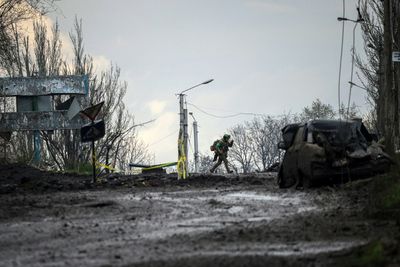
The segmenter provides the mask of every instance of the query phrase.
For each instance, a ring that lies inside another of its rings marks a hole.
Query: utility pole
[[[187,107],[185,104],[187,103],[184,103],[183,110],[183,132],[183,143],[184,147],[185,163],[185,169],[187,173],[188,167],[188,112]],[[185,99],[184,95],[182,95],[183,102]]]
[[[397,111],[397,107],[395,107],[395,99],[396,95],[393,89],[393,80],[392,45],[393,41],[392,36],[392,19],[391,15],[392,11],[391,4],[391,0],[384,0],[384,33],[383,60],[384,82],[384,89],[385,115],[384,123],[385,135],[385,146],[389,154],[393,155],[395,150],[394,145],[394,141],[395,115],[395,111]]]
[[[400,57],[398,57],[396,61],[397,62],[393,62],[393,66],[394,70],[393,72],[395,76],[394,79],[394,85],[396,97],[396,104],[397,108],[395,111],[395,119],[396,125],[395,130],[396,142],[396,146],[397,144],[396,150],[400,150]],[[400,3],[398,0],[393,6],[393,14],[398,14],[393,16],[393,25],[397,25],[399,28],[400,24]],[[399,55],[400,51],[400,42],[399,44],[400,38],[400,32],[398,29],[394,34],[393,47],[396,47],[396,54]],[[395,51],[391,52],[395,53]]]
[[[187,157],[187,153],[188,149],[187,146],[188,140],[187,142],[188,137],[187,124],[187,108],[185,108],[185,95],[182,93],[179,94],[180,118],[180,129],[179,134],[180,132],[178,147],[179,160],[177,161],[180,162],[183,158],[183,162],[179,164],[183,164],[183,169],[182,173],[178,172],[179,176],[179,178],[181,178],[185,179],[187,174],[186,175],[188,164]]]
[[[184,90],[176,95],[179,95],[180,119],[180,129],[178,149],[178,153],[179,157],[178,162],[178,169],[181,163],[183,166],[183,171],[178,170],[178,178],[183,178],[184,180],[187,176],[188,164],[188,158],[187,160],[188,152],[188,113],[187,106],[185,100],[185,95],[184,93],[197,87],[202,85],[207,84],[213,81],[213,79],[211,79],[196,85]],[[181,137],[182,139],[183,148],[182,150],[181,143]]]
[[[194,155],[195,169],[195,173],[198,173],[199,171],[199,160],[198,143],[198,125],[196,120],[192,112],[188,113],[191,115],[194,121],[193,122],[194,143]]]

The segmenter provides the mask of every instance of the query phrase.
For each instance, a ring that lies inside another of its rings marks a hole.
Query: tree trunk
[[[400,100],[400,95],[399,91],[400,83],[400,62],[396,62],[395,64],[394,62],[394,88],[396,96],[395,124],[395,128],[396,144],[397,145],[396,150],[400,149],[399,148],[400,142],[400,104],[399,106]],[[395,33],[393,37],[394,39],[395,47],[399,52],[400,46],[399,48],[400,42],[400,3],[398,0],[393,7],[394,13],[393,12],[394,24],[394,31]]]
[[[395,130],[394,132],[395,124],[394,115],[397,110],[395,106],[395,97],[396,95],[393,89],[393,79],[392,56],[392,35],[391,0],[384,0],[384,41],[383,54],[384,86],[383,90],[384,94],[385,110],[384,118],[385,140],[385,144],[387,152],[391,155],[395,154],[394,153],[394,138]]]

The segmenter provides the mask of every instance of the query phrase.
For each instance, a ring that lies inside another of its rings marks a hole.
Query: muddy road
[[[367,218],[368,200],[368,180],[360,181],[339,187],[327,187],[310,190],[277,189],[274,174],[262,174],[242,176],[196,176],[184,181],[177,181],[172,175],[109,177],[97,185],[90,184],[90,178],[46,173],[30,169],[20,170],[0,168],[1,179],[0,212],[0,266],[267,266],[323,266],[352,265],[348,257],[377,239],[384,239],[398,232],[398,226],[390,220],[376,221]],[[396,238],[388,238],[390,243]]]

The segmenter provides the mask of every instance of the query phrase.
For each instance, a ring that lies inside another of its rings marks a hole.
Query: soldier
[[[226,134],[225,134],[222,139],[215,141],[213,145],[211,146],[211,150],[215,152],[214,161],[218,159],[217,163],[209,170],[212,174],[216,169],[222,162],[223,160],[226,169],[228,173],[234,172],[230,170],[228,165],[228,161],[227,159],[229,147],[232,147],[233,143],[233,140],[230,140],[230,135]]]

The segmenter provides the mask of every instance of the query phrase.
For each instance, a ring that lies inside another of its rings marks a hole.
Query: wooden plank
[[[72,120],[69,120],[67,114],[68,111],[51,111],[49,112],[34,112],[4,113],[0,113],[0,132],[14,131],[37,130],[48,130],[71,129],[80,129],[82,125],[88,122],[84,120],[79,116],[75,116]]]
[[[87,94],[88,90],[88,81],[86,75],[71,75],[69,76],[39,77],[27,77],[5,78],[0,78],[0,96],[32,96],[45,95],[68,94],[74,94],[83,95]]]

